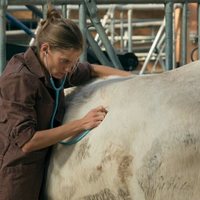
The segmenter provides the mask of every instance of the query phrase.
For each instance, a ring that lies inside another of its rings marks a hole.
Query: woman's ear
[[[48,53],[49,48],[49,44],[47,43],[43,43],[41,46],[40,51],[41,53],[47,55]]]

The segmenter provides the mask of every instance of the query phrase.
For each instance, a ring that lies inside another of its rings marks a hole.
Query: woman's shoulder
[[[38,79],[35,74],[31,73],[20,59],[23,59],[23,53],[19,54],[18,54],[12,57],[10,61],[7,64],[7,65],[2,74],[0,77],[0,83],[1,87],[5,87],[10,85],[12,84],[16,84],[16,85],[20,84],[29,85],[37,84],[37,79]]]
[[[19,72],[23,65],[23,57],[24,53],[20,53],[15,55],[8,61],[7,65],[6,65],[2,75],[4,76],[8,76],[7,75]]]

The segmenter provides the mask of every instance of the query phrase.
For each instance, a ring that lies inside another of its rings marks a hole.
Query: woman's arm
[[[112,75],[123,76],[131,76],[132,74],[133,73],[121,70],[111,67],[101,65],[91,64],[92,72],[92,76],[95,77],[103,77]]]
[[[105,116],[107,112],[105,108],[101,106],[97,107],[97,108],[93,109],[86,115],[82,118],[81,119],[70,122],[67,123],[56,128],[41,131],[37,131],[31,139],[22,147],[22,151],[26,153],[41,149],[50,146],[59,142],[60,141],[76,135],[86,130],[91,129],[99,125],[105,117]]]

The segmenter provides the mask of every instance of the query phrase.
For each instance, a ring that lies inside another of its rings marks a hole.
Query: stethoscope
[[[50,124],[50,128],[54,128],[54,122],[57,110],[58,110],[59,99],[60,93],[64,88],[64,86],[66,79],[67,76],[65,74],[65,76],[61,82],[60,86],[58,87],[56,87],[56,86],[53,79],[52,75],[50,73],[50,82],[55,92],[55,100],[53,112],[51,118]],[[74,144],[78,142],[82,139],[88,134],[90,130],[87,130],[83,132],[76,136],[65,142],[66,141],[61,141],[58,143],[65,145],[70,145]],[[46,58],[47,70],[48,68],[48,63]]]

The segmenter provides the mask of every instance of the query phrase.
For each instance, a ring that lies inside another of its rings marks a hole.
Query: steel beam
[[[96,0],[96,4],[130,4],[134,3],[135,4],[154,3],[156,3],[160,4],[169,2],[171,0]],[[47,1],[45,0],[12,0],[8,0],[8,5],[43,5],[47,3]],[[81,4],[83,0],[57,0],[53,2],[54,5],[69,4],[75,5],[77,4]],[[184,3],[187,1],[185,0],[174,0],[173,3]],[[189,0],[186,2],[191,3],[196,3],[199,1],[197,0]]]
[[[188,28],[187,29],[188,25],[188,4],[187,2],[183,4],[183,8],[182,21],[182,28],[181,43],[181,65],[185,65],[187,62],[187,42],[188,44],[187,40]]]
[[[96,3],[94,0],[84,0],[88,13],[88,15],[91,21],[98,33],[102,41],[110,59],[112,62],[115,68],[122,69],[122,66],[118,57],[117,56],[113,47],[110,43],[110,42],[107,36],[103,27],[97,14],[97,10]]]

